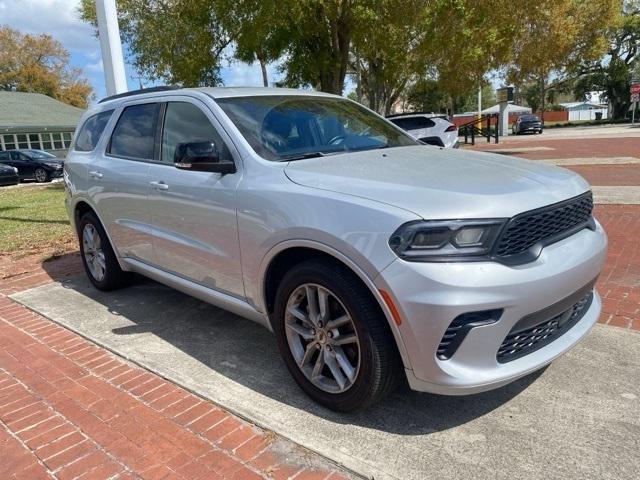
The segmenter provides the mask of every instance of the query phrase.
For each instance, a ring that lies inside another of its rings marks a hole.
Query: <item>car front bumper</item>
[[[597,294],[578,322],[563,334],[541,348],[511,361],[500,363],[496,355],[502,343],[519,320],[535,312],[539,312],[579,291],[596,279],[604,263],[607,241],[602,227],[597,223],[595,231],[585,229],[559,242],[545,247],[537,260],[528,264],[512,267],[493,262],[445,263],[421,263],[396,260],[377,277],[376,286],[390,294],[400,314],[401,323],[398,327],[406,354],[405,367],[410,387],[415,390],[448,395],[462,395],[480,392],[497,388],[543,367],[574,346],[595,325],[600,313],[601,303]],[[497,322],[471,329],[450,359],[441,360],[435,354],[446,330],[457,315],[494,309],[504,310]]]

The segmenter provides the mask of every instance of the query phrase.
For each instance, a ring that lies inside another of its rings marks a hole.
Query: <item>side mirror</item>
[[[177,145],[174,155],[174,164],[176,168],[184,170],[211,172],[225,174],[237,172],[234,162],[230,161],[221,161],[218,150],[213,142],[195,142],[193,143],[181,143]]]

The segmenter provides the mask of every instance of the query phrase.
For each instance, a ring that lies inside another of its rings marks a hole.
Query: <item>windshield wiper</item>
[[[317,151],[319,152],[307,152],[305,153],[288,155],[281,157],[279,161],[283,162],[314,158],[326,156],[323,152]]]

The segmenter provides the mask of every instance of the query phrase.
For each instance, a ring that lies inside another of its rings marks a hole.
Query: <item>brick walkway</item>
[[[596,205],[594,214],[603,225],[609,238],[609,249],[606,263],[597,285],[598,290],[603,300],[603,311],[599,322],[640,331],[640,251],[637,240],[640,234],[640,205]],[[583,158],[640,157],[640,138],[602,138],[558,139],[546,140],[544,135],[539,136],[508,138],[502,141],[498,145],[479,143],[472,149],[481,150],[490,150],[533,147],[546,147],[549,149],[515,153],[514,155],[533,160],[552,159]],[[592,186],[640,186],[640,164],[607,164],[595,165],[570,165],[566,167],[584,176]]]
[[[339,479],[347,477],[327,461],[241,419],[141,368],[128,363],[119,357],[14,302],[0,293],[0,479],[125,479],[132,478],[155,479]],[[16,263],[18,274],[2,280],[2,288],[6,293],[45,283],[79,271],[77,255],[70,255],[36,268],[29,259]],[[0,276],[10,275],[8,265],[0,263]]]

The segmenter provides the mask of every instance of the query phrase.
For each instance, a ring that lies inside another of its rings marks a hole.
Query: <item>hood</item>
[[[587,191],[590,187],[582,177],[568,170],[546,164],[493,154],[424,146],[411,146],[349,153],[290,162],[284,170],[289,180],[304,186],[361,197],[395,206],[412,212],[425,219],[485,218],[510,217],[522,212],[571,198]]]

